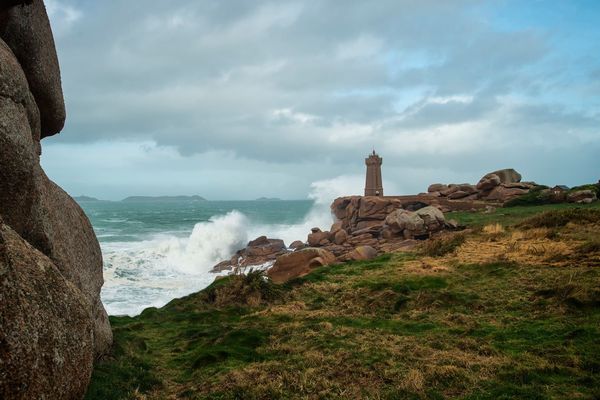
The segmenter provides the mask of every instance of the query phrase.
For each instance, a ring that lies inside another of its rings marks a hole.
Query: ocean
[[[80,204],[90,219],[101,246],[104,262],[104,284],[101,297],[109,315],[137,315],[144,309],[151,306],[160,307],[173,299],[206,288],[217,276],[209,271],[215,264],[231,257],[237,250],[246,246],[247,242],[261,235],[283,239],[287,245],[296,240],[305,240],[312,227],[317,226],[327,229],[332,221],[329,209],[329,203],[310,200],[287,201],[279,200],[241,201],[218,201],[169,200],[128,202],[118,201],[81,201]]]

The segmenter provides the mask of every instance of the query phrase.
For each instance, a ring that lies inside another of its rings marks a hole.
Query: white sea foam
[[[223,215],[214,216],[207,221],[197,223],[189,236],[185,237],[165,233],[137,242],[108,242],[101,244],[105,263],[105,283],[102,293],[103,300],[109,314],[114,315],[126,314],[135,315],[141,312],[144,308],[152,306],[160,307],[172,299],[207,287],[216,277],[210,270],[218,262],[228,259],[239,249],[245,247],[248,241],[262,235],[266,235],[271,238],[281,238],[288,245],[295,240],[305,240],[311,228],[316,226],[327,230],[333,221],[329,208],[331,201],[336,197],[348,192],[348,185],[356,186],[355,178],[340,177],[335,180],[316,182],[312,185],[312,191],[309,197],[314,200],[314,206],[299,224],[256,224],[239,211],[233,210]]]

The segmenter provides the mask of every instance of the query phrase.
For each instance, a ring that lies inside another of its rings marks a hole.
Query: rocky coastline
[[[228,260],[224,260],[213,267],[212,272],[238,274],[253,269],[266,270],[267,275],[279,282],[306,275],[316,266],[355,260],[370,260],[381,254],[415,248],[421,241],[464,229],[455,220],[446,218],[445,214],[457,211],[489,212],[499,207],[509,206],[516,200],[534,196],[536,200],[551,203],[565,202],[587,204],[598,200],[597,194],[600,189],[600,184],[570,189],[563,186],[548,187],[532,182],[521,182],[522,175],[513,169],[504,169],[485,174],[476,184],[431,184],[426,192],[410,196],[349,196],[335,199],[330,207],[334,222],[329,229],[324,230],[320,227],[313,227],[305,240],[296,240],[288,246],[280,239],[263,236],[249,242],[245,248],[239,250]]]
[[[89,220],[75,200],[47,177],[41,166],[42,139],[62,132],[66,117],[59,65],[52,32],[43,0],[9,0],[0,4],[0,286],[0,399],[79,399],[84,397],[96,362],[112,352],[113,336],[109,319],[100,298],[103,282],[103,261],[99,244]],[[454,211],[488,212],[497,208],[520,204],[570,203],[587,204],[598,201],[600,183],[570,189],[562,186],[548,187],[531,182],[523,182],[520,174],[512,168],[487,173],[475,184],[434,183],[423,193],[411,196],[352,196],[335,199],[330,207],[334,222],[330,227],[313,227],[307,235],[287,245],[282,239],[260,236],[214,267],[214,273],[242,274],[253,269],[263,269],[276,285],[307,275],[317,267],[353,261],[371,260],[382,254],[414,248],[427,239],[451,235],[465,228],[448,215]],[[175,340],[186,340],[181,346],[169,348],[166,360],[194,348],[195,354],[189,357],[190,369],[198,370],[226,359],[244,356],[243,362],[259,360],[256,350],[272,333],[242,326],[234,332],[220,331],[219,322],[229,328],[242,319],[238,314],[222,323],[227,313],[220,311],[200,312],[192,306],[185,310],[178,299],[161,312],[151,308],[141,314],[141,319],[176,315]],[[109,364],[106,369],[131,379],[136,398],[146,398],[136,381],[145,369],[151,369],[150,358],[141,358],[125,373]],[[310,341],[317,332],[334,330],[334,323],[316,319],[310,321],[311,331],[301,341]],[[291,316],[312,306],[299,301],[285,304]],[[389,308],[398,311],[408,300],[406,293],[394,293],[399,296]],[[149,344],[144,337],[134,343],[135,349],[148,355]],[[566,296],[577,290],[567,287],[554,290],[568,307]],[[279,343],[278,353],[294,353],[297,346]],[[422,283],[440,287],[445,281],[428,276]],[[355,371],[351,354],[338,365]],[[591,297],[590,304],[577,300],[582,307],[597,307],[599,297]],[[553,292],[541,287],[538,296],[549,298]],[[596,332],[586,335],[572,331],[564,342]],[[483,347],[475,353],[477,357],[494,353]],[[347,326],[335,333],[337,339],[350,330]],[[373,334],[359,338],[375,338],[378,342],[382,329]],[[364,325],[373,321],[370,315],[356,322]],[[203,318],[208,318],[204,326],[189,328]],[[596,242],[587,245],[590,253],[598,251]],[[199,295],[208,297],[217,290],[213,287]],[[589,362],[589,372],[597,370],[597,361]],[[163,331],[152,337],[155,343],[163,339]],[[157,199],[136,197],[129,201],[153,201]],[[472,344],[462,341],[458,347],[463,351]],[[285,317],[270,326],[274,333]],[[260,276],[254,284],[272,283]],[[290,326],[288,332],[295,332],[301,321]],[[115,350],[111,356],[115,360],[124,355]],[[523,294],[510,304],[524,303]],[[128,327],[129,332],[139,332],[139,325]],[[215,333],[208,346],[201,341]],[[180,391],[178,398],[188,397],[191,392]],[[296,387],[303,387],[309,380],[304,377]],[[376,301],[390,297],[391,288]],[[197,388],[202,381],[190,374]],[[565,282],[567,276],[561,276],[552,282]],[[540,330],[539,338],[553,337]],[[299,376],[294,369],[288,376],[294,379]],[[253,347],[249,356],[241,350]],[[273,381],[271,373],[265,373],[266,380]],[[364,309],[373,308],[370,298]],[[184,311],[190,314],[180,318],[177,314]],[[360,299],[352,296],[352,302],[360,304]],[[191,200],[204,201],[200,196],[194,196]],[[353,282],[351,294],[355,292],[357,282]],[[317,365],[321,365],[323,358],[315,358]],[[184,320],[186,324],[182,329],[177,324]],[[153,322],[151,330],[162,324]],[[177,385],[164,386],[173,391]],[[319,370],[311,364],[309,371]],[[304,354],[316,354],[312,349]]]

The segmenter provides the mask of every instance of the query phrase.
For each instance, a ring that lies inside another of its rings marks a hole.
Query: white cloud
[[[427,103],[434,104],[447,104],[452,102],[463,103],[471,103],[475,97],[472,95],[462,95],[456,94],[458,95],[446,96],[435,96],[426,99]]]
[[[55,35],[63,35],[67,33],[71,26],[80,20],[84,13],[79,9],[73,6],[65,4],[58,0],[46,0],[44,1],[49,18],[51,20],[53,29]]]
[[[383,41],[375,36],[369,35],[362,35],[354,39],[343,43],[339,45],[336,50],[336,56],[342,60],[347,60],[360,59],[364,58],[369,59],[379,54],[383,49]]]
[[[280,108],[282,109],[271,110],[270,114],[274,121],[275,120],[294,122],[304,125],[314,121],[318,118],[316,116],[303,113],[295,112],[290,108]]]

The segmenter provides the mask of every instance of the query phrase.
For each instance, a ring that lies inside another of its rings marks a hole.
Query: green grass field
[[[324,267],[284,285],[274,285],[257,274],[220,280],[205,290],[174,301],[160,309],[150,308],[137,317],[110,317],[115,336],[114,354],[97,364],[86,399],[453,399],[598,399],[600,394],[600,207],[596,205],[576,208],[567,205],[506,208],[488,214],[453,213],[450,217],[475,228],[457,241],[453,236],[417,251],[383,255],[375,260]]]

